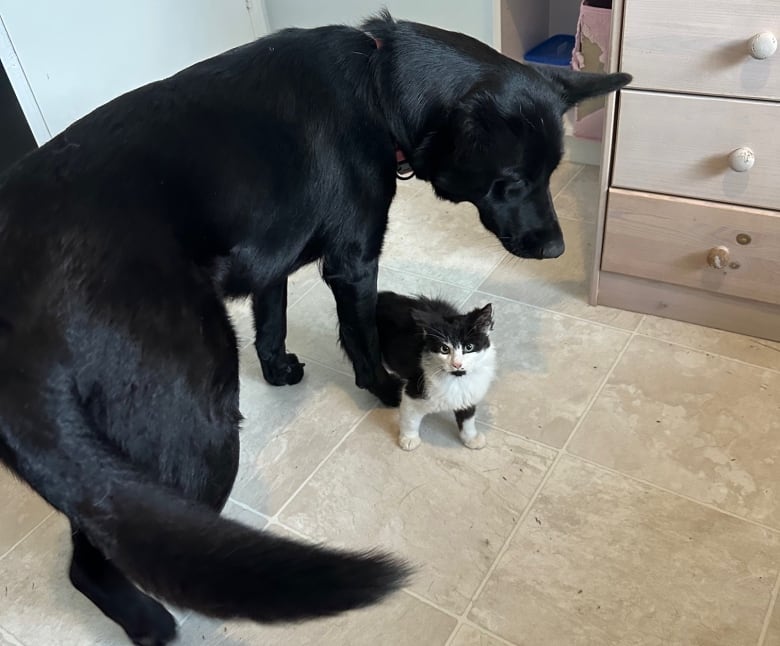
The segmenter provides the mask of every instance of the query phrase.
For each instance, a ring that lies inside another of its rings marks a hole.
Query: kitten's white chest
[[[425,401],[430,412],[438,412],[448,410],[464,410],[480,402],[487,393],[495,372],[495,350],[492,345],[479,358],[479,362],[468,370],[465,375],[458,377],[440,371],[426,372],[425,381]]]

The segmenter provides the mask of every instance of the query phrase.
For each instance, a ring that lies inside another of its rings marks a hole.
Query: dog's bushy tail
[[[290,621],[329,615],[374,603],[403,584],[411,571],[407,565],[391,556],[377,552],[355,553],[314,546],[261,532],[220,516],[213,509],[189,501],[175,491],[150,481],[113,448],[85,428],[71,448],[65,440],[45,447],[35,444],[33,433],[21,428],[12,433],[0,422],[0,449],[6,448],[4,460],[51,504],[67,515],[98,549],[139,586],[163,600],[217,618],[242,618],[263,622]]]
[[[107,555],[132,579],[148,591],[175,604],[218,618],[243,618],[264,622],[296,620],[328,615],[374,603],[401,585],[409,572],[405,565],[392,557],[379,553],[354,554],[305,544],[251,529],[239,523],[221,517],[209,509],[178,499],[159,489],[136,491],[128,489],[115,492],[110,509],[95,514],[89,519],[109,542]]]

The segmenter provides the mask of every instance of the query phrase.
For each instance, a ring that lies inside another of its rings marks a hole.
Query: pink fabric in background
[[[575,46],[572,56],[572,68],[576,70],[595,71],[606,71],[608,64],[609,58],[611,23],[611,0],[584,0],[581,6],[575,41]],[[605,112],[604,107],[588,114],[582,114],[582,110],[578,107],[575,112],[574,134],[579,137],[597,140],[601,140],[603,131]],[[598,45],[601,50],[599,61],[585,59],[582,52],[582,41],[583,37]]]

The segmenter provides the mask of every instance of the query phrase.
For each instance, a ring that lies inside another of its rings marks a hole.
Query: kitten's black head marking
[[[493,307],[489,304],[462,314],[456,306],[442,299],[422,296],[411,297],[389,292],[379,292],[377,307],[377,325],[383,359],[391,369],[409,383],[418,384],[425,369],[438,373],[445,372],[454,377],[460,377],[470,372],[470,368],[481,364],[481,353],[491,347],[489,335],[493,325]]]
[[[459,314],[455,312],[443,312],[432,310],[413,309],[410,314],[423,336],[424,348],[427,352],[443,353],[445,347],[460,346],[466,352],[478,352],[490,347],[489,333],[493,328],[493,322],[492,303],[481,308],[477,308],[465,314]]]

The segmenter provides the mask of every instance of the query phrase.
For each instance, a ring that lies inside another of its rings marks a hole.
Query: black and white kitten
[[[409,452],[420,445],[419,428],[423,417],[430,413],[453,409],[463,443],[470,449],[482,449],[486,443],[484,434],[477,431],[474,418],[476,406],[485,396],[495,373],[495,348],[491,345],[489,334],[493,327],[492,304],[463,314],[445,300],[422,297],[413,298],[390,292],[382,292],[378,294],[377,323],[383,360],[388,368],[405,381],[401,398],[399,445]]]

